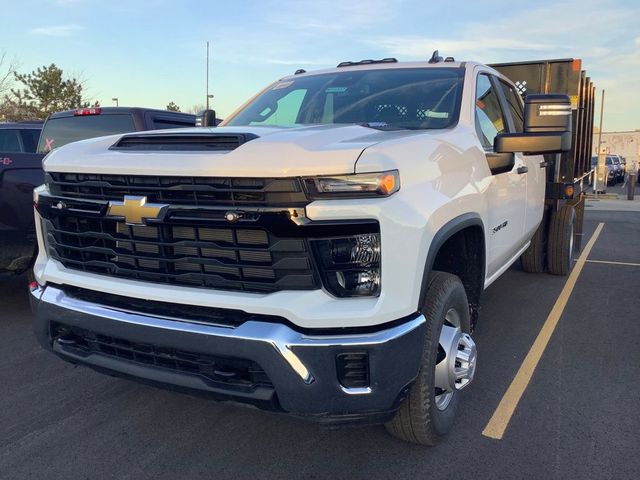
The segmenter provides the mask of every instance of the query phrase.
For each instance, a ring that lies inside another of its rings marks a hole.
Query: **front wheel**
[[[470,327],[469,305],[463,284],[457,276],[442,272],[433,272],[430,278],[423,313],[426,319],[426,333],[419,373],[409,392],[408,397],[400,407],[393,419],[386,424],[387,431],[394,436],[408,442],[431,446],[435,444],[452,429],[459,400],[459,391],[472,381],[475,371],[477,354],[475,344],[469,335]]]

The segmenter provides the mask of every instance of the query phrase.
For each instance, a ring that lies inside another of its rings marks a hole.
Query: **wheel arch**
[[[460,277],[468,297],[472,324],[472,328],[477,318],[477,311],[481,294],[484,288],[486,261],[485,229],[480,215],[476,213],[465,213],[448,221],[435,234],[429,248],[425,264],[419,297],[418,310],[422,310],[426,299],[429,277],[433,270],[439,270],[454,274]],[[452,252],[459,247],[463,249],[462,255],[451,256]]]

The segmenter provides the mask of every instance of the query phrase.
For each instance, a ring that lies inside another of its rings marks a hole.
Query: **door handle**
[[[543,161],[539,163],[540,167],[540,168],[544,168],[548,166],[548,162],[544,161]]]
[[[517,168],[517,174],[523,174],[528,172],[528,167],[526,166],[522,166]]]

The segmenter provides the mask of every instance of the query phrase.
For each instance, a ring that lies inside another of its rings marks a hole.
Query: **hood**
[[[346,174],[354,172],[356,162],[364,149],[379,142],[415,134],[411,131],[380,131],[358,125],[321,125],[295,128],[261,126],[175,129],[141,133],[157,136],[172,134],[209,134],[213,135],[236,134],[248,134],[258,136],[230,151],[125,151],[110,148],[125,135],[103,137],[72,143],[55,150],[46,157],[44,164],[47,171],[80,173],[197,176],[283,177],[325,174]]]

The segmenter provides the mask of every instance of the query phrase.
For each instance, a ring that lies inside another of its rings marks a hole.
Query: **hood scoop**
[[[248,141],[258,138],[256,134],[248,133],[189,133],[143,134],[130,134],[122,137],[109,149],[123,151],[232,151]]]

